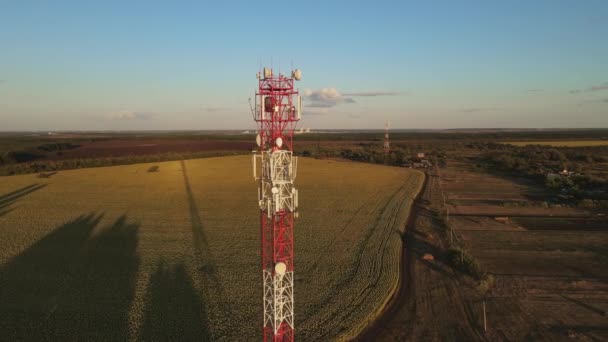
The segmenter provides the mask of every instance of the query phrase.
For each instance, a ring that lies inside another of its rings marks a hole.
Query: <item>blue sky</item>
[[[608,127],[608,1],[431,1],[421,4],[417,1],[329,2],[238,2],[72,1],[0,1],[0,130],[249,129],[255,127],[250,115],[248,101],[257,86],[255,74],[263,64],[288,73],[292,65],[303,70],[303,80],[298,84],[305,97],[305,114],[302,126],[316,128],[381,128],[387,119],[397,128],[510,127]]]

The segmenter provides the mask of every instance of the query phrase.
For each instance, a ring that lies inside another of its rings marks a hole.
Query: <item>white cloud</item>
[[[608,90],[608,82],[604,82],[604,83],[598,85],[594,85],[589,87],[586,89],[585,88],[585,92],[593,92],[597,91]],[[571,94],[577,94],[583,92],[579,89],[575,89],[568,92]]]
[[[587,90],[589,91],[593,91],[608,90],[608,82],[604,82],[603,84],[592,86]]]
[[[153,115],[150,113],[145,113],[133,111],[124,110],[116,112],[108,114],[108,118],[118,120],[145,120],[150,119]]]
[[[342,93],[335,88],[323,88],[318,90],[306,89],[303,92],[304,99],[308,101],[307,107],[326,108],[330,108],[340,104],[349,103],[357,103],[352,97],[366,97],[389,96],[394,96],[406,94],[405,92],[375,91],[352,92],[348,93]]]
[[[404,95],[408,93],[406,92],[397,92],[377,91],[367,91],[363,92],[354,92],[342,94],[345,96],[356,96],[367,97],[386,96],[393,96]]]
[[[353,103],[355,102],[352,98],[343,96],[336,88],[323,88],[318,90],[305,89],[303,93],[304,97],[309,103],[306,107],[327,108],[333,107],[339,104],[344,103]]]

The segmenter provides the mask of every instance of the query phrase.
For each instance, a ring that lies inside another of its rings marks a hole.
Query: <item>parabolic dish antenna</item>
[[[259,146],[261,146],[261,138],[260,134],[257,134],[256,139],[256,144]]]
[[[271,190],[271,191],[273,194],[277,194],[279,191],[280,190],[276,187],[273,187]]]
[[[275,266],[275,272],[280,275],[284,275],[286,271],[287,268],[285,263],[281,262],[277,262]]]
[[[293,78],[298,81],[301,80],[302,74],[300,70],[299,69],[295,69],[292,73]]]
[[[275,141],[277,147],[280,147],[278,148],[282,147],[283,143],[283,141],[281,137],[277,137]]]

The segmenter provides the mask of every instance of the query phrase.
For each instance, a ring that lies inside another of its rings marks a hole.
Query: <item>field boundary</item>
[[[385,315],[388,311],[392,310],[398,298],[403,294],[407,292],[407,284],[403,284],[404,276],[404,267],[406,264],[406,251],[404,247],[404,241],[402,236],[401,245],[398,261],[398,271],[397,280],[389,292],[382,305],[377,308],[364,323],[355,327],[350,331],[356,331],[342,336],[339,340],[352,341],[357,341],[368,334],[371,328],[378,324],[378,319]],[[413,199],[403,229],[400,229],[401,234],[405,234],[407,228],[413,223],[412,221],[416,216],[414,211],[419,200],[428,182],[428,177],[426,173],[417,170],[413,170],[422,175],[423,179],[419,186]]]
[[[504,141],[499,143],[520,147],[523,147],[531,145],[537,145],[555,147],[591,147],[604,146],[608,145],[608,140],[604,139],[588,140],[584,140],[566,139],[564,140],[537,140],[515,141]]]

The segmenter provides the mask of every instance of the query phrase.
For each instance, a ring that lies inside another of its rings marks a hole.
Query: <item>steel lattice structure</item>
[[[258,73],[258,88],[255,101],[254,118],[258,125],[259,133],[256,139],[259,149],[253,157],[254,178],[259,181],[258,196],[260,211],[261,239],[261,257],[263,292],[263,341],[294,341],[294,218],[297,217],[298,193],[294,186],[297,168],[297,158],[293,154],[293,136],[295,127],[300,118],[302,100],[293,84],[302,77],[300,71],[296,69],[289,78],[282,75],[274,76],[271,69],[264,68],[263,73]]]
[[[389,124],[387,121],[385,124],[385,133],[384,142],[383,146],[385,155],[385,163],[387,163],[390,151],[389,131]]]

